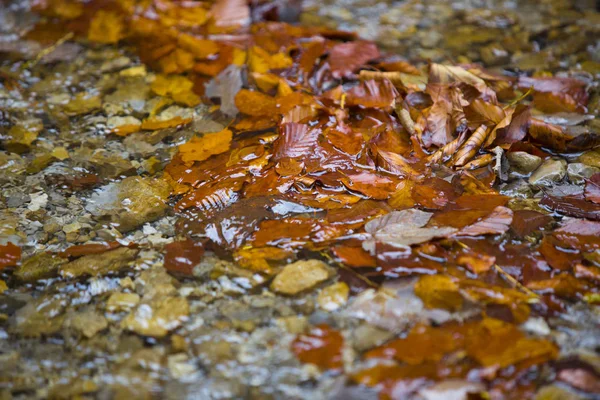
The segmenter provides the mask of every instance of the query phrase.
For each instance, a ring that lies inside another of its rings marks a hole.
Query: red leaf
[[[462,236],[476,236],[488,234],[500,234],[504,233],[509,229],[513,216],[513,211],[506,207],[500,206],[495,208],[493,212],[481,220],[471,225],[464,228],[455,235]]]
[[[344,339],[340,333],[326,325],[319,325],[314,327],[306,334],[299,335],[292,343],[292,351],[298,358],[301,362],[314,364],[323,370],[337,370],[341,369],[343,365],[342,356],[342,351]]]
[[[17,265],[18,262],[21,258],[22,253],[21,248],[17,246],[10,242],[5,245],[0,245],[0,270],[4,269],[4,268]]]
[[[96,243],[92,243],[72,246],[63,251],[57,254],[61,257],[70,258],[75,258],[87,255],[95,254],[99,254],[107,251],[115,249],[122,246],[122,244],[116,241],[110,241],[112,242]]]
[[[396,97],[398,96],[398,92],[389,80],[376,81],[374,80],[367,80],[349,90],[346,94],[346,104],[350,106],[361,106],[369,108],[388,108],[392,106]]]
[[[315,128],[311,129],[308,125],[296,123],[283,123],[280,131],[280,135],[273,145],[273,160],[279,160],[285,157],[296,158],[304,158],[309,156],[313,151],[317,144],[318,138],[321,132],[320,129]]]
[[[164,266],[168,271],[182,273],[186,275],[192,275],[192,271],[195,265],[200,262],[204,253],[204,249],[201,242],[195,242],[190,239],[186,239],[186,240],[170,243],[165,246],[166,251],[164,261]]]
[[[600,220],[600,206],[594,203],[586,201],[585,199],[579,196],[572,196],[556,197],[549,195],[545,195],[540,202],[540,204],[549,208],[557,212],[568,216],[596,220]]]
[[[373,42],[365,41],[354,41],[335,45],[331,50],[329,56],[329,64],[334,78],[339,78],[348,77],[360,67],[370,61],[379,57],[380,55],[378,48]]]
[[[593,202],[600,205],[600,173],[595,173],[590,179],[586,181],[586,184],[584,193],[586,200]]]

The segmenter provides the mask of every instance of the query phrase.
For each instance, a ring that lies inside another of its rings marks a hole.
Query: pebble
[[[64,258],[58,257],[45,252],[41,252],[28,258],[14,270],[14,276],[21,281],[26,282],[34,282],[38,280],[51,278],[57,275],[59,267],[68,261]]]
[[[539,167],[542,162],[541,158],[523,151],[516,151],[507,153],[507,157],[509,161],[512,170],[522,175],[526,175],[532,172]]]
[[[576,184],[583,184],[587,178],[589,178],[596,173],[600,172],[600,168],[587,165],[583,163],[570,163],[567,168],[567,175],[570,182]]]
[[[322,289],[317,298],[317,302],[321,309],[328,311],[332,311],[336,310],[345,305],[348,300],[350,290],[347,284],[343,282],[338,282],[333,284]]]
[[[529,179],[529,183],[536,186],[549,186],[561,180],[565,177],[567,170],[567,164],[565,160],[561,159],[548,159],[533,172]]]
[[[276,292],[288,295],[294,295],[306,290],[310,289],[333,276],[334,272],[332,268],[322,261],[314,259],[295,262],[285,266],[281,272],[276,276],[271,284],[271,289]]]
[[[149,302],[142,303],[122,321],[122,328],[133,331],[141,335],[156,337],[163,337],[170,331],[180,326],[184,318],[188,316],[189,312],[189,306],[187,301],[181,297],[170,297],[160,298],[156,297]]]
[[[578,157],[577,161],[585,164],[592,167],[600,168],[600,150],[596,149],[597,150],[593,150],[587,151],[582,154]]]
[[[106,305],[107,310],[111,312],[116,312],[125,311],[129,310],[138,304],[140,300],[140,296],[135,293],[125,293],[117,292],[110,295]]]
[[[101,331],[108,327],[108,321],[103,315],[95,311],[83,311],[75,314],[66,320],[65,324],[79,332],[87,338],[91,338]]]
[[[104,275],[109,273],[118,271],[127,266],[130,262],[134,260],[138,252],[137,250],[124,247],[98,254],[93,254],[81,257],[62,266],[59,273],[64,277],[77,277],[89,275],[94,276]]]

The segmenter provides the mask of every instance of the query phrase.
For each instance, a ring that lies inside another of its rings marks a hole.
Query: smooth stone
[[[600,168],[587,165],[583,163],[572,163],[567,166],[567,174],[569,181],[575,184],[580,184],[584,183],[586,179],[591,177],[593,175],[600,172]]]
[[[310,260],[299,261],[285,266],[280,273],[276,276],[271,284],[271,289],[276,292],[288,295],[294,295],[312,288],[318,284],[330,278],[334,273],[332,268],[322,261],[314,259]]]
[[[98,254],[93,254],[81,257],[73,261],[62,266],[59,273],[64,277],[97,276],[119,271],[127,266],[133,260],[139,251],[125,247],[122,247],[117,249]]]
[[[532,172],[542,164],[542,159],[539,157],[528,153],[523,151],[518,151],[514,152],[507,153],[507,158],[509,161],[511,168],[516,172],[520,174],[526,175]]]
[[[567,171],[567,161],[560,159],[548,159],[533,172],[529,179],[529,183],[536,186],[550,186],[557,182],[562,180],[565,176]]]

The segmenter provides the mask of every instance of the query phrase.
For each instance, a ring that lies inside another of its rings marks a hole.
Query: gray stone
[[[589,178],[596,173],[600,172],[600,168],[592,166],[587,165],[583,163],[570,163],[567,168],[567,173],[569,181],[576,184],[580,184],[584,183],[586,178]]]
[[[523,151],[517,151],[513,152],[507,153],[507,157],[509,161],[511,169],[516,172],[520,174],[526,175],[532,172],[539,167],[542,162],[541,158]]]
[[[550,186],[557,182],[561,181],[565,177],[567,170],[567,164],[565,160],[561,159],[548,159],[533,172],[529,179],[529,183],[536,186]]]

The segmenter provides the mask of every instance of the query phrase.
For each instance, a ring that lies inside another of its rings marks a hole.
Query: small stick
[[[496,264],[492,265],[494,266],[495,270],[503,276],[516,287],[524,292],[533,298],[537,300],[540,296],[536,293],[526,287],[519,282],[513,277]]]
[[[24,64],[24,68],[31,68],[37,65],[41,60],[41,59],[54,51],[61,45],[74,37],[74,32],[69,32],[58,40],[57,42],[50,46],[40,51],[33,60],[31,60]]]

